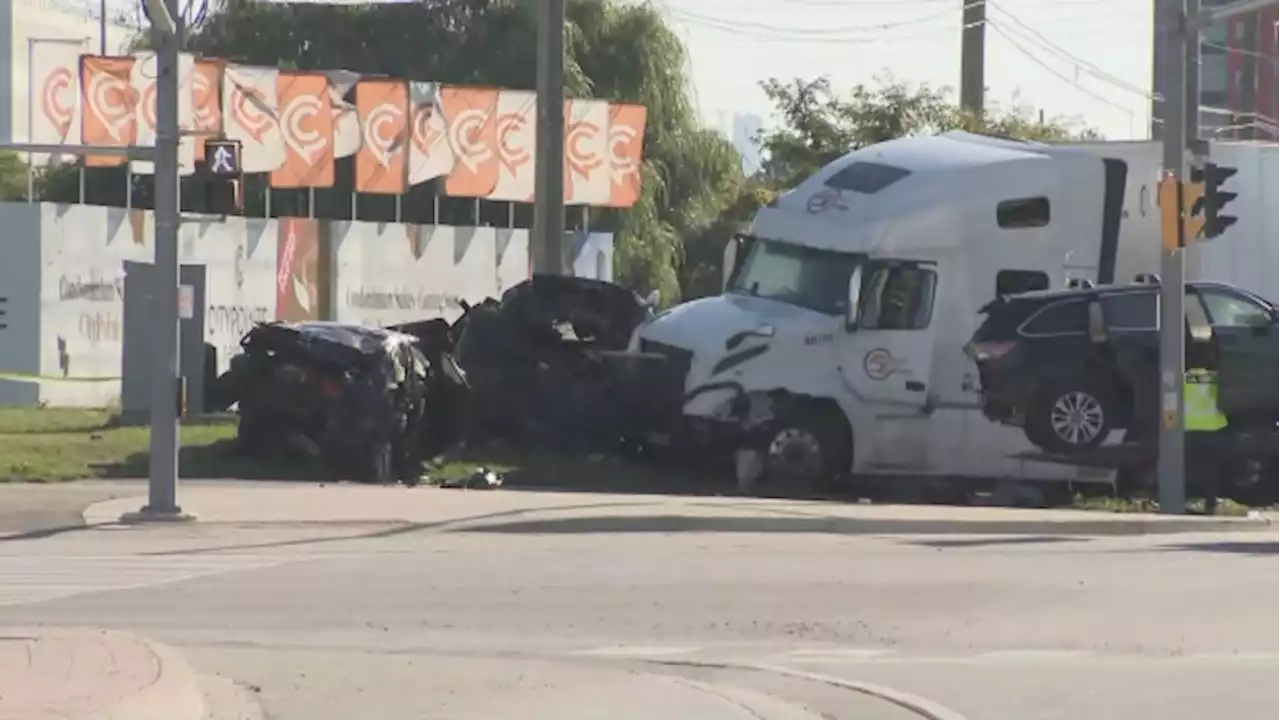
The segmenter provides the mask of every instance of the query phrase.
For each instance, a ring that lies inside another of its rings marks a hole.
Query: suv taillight
[[[996,342],[985,342],[971,343],[968,348],[970,356],[977,362],[982,362],[994,360],[1003,356],[1015,348],[1017,343],[1012,341],[1000,341]]]

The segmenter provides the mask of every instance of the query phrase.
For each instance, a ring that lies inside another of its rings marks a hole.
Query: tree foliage
[[[981,119],[964,112],[951,99],[950,89],[908,84],[883,75],[870,84],[859,84],[843,95],[835,91],[828,79],[766,80],[761,86],[773,104],[779,124],[760,133],[756,140],[765,159],[761,172],[739,184],[737,200],[726,205],[721,215],[686,242],[686,255],[696,261],[683,278],[686,297],[718,292],[723,248],[733,234],[742,230],[758,210],[781,190],[788,189],[842,155],[866,146],[899,137],[961,129],[1021,139],[1053,141],[1098,138],[1097,133],[1066,118],[1040,119],[1015,102],[1008,107],[989,107]]]
[[[667,299],[678,297],[677,273],[683,262],[681,239],[713,220],[736,193],[735,180],[741,175],[738,155],[726,138],[700,127],[689,99],[684,48],[654,7],[611,0],[569,0],[566,12],[566,92],[571,97],[642,103],[648,110],[643,196],[631,210],[591,209],[590,227],[616,232],[615,272],[622,281],[640,290],[658,288]],[[188,51],[247,64],[306,70],[341,69],[420,80],[531,90],[535,85],[536,3],[525,0],[428,0],[399,4],[330,5],[265,3],[254,0],[225,0],[187,41]],[[511,209],[507,204],[446,197],[437,198],[437,183],[424,183],[400,198],[401,217],[407,221],[464,224],[481,223],[506,226]],[[351,218],[352,160],[340,159],[337,164],[335,188],[315,191],[316,216]],[[95,201],[123,205],[124,170],[90,170]],[[394,196],[359,195],[357,210],[360,219],[387,221],[394,219],[396,203]],[[271,215],[307,215],[308,191],[275,190],[271,194]],[[264,179],[255,177],[246,190],[246,214],[264,214]],[[521,204],[513,209],[516,226],[529,226],[533,208]],[[50,193],[75,196],[75,179],[66,176]],[[146,206],[150,178],[135,183],[136,197]],[[581,210],[569,209],[567,227],[580,226]],[[198,193],[184,187],[184,198]]]
[[[784,123],[761,134],[758,140],[767,158],[763,171],[764,178],[772,184],[789,187],[836,158],[861,147],[903,136],[935,133],[960,129],[1029,140],[1053,141],[1097,138],[1097,133],[1064,118],[1039,119],[1027,108],[1017,104],[989,107],[981,118],[964,111],[951,99],[950,89],[904,83],[884,74],[872,84],[858,84],[845,96],[834,91],[826,77],[813,80],[796,79],[786,83],[773,78],[761,84]]]

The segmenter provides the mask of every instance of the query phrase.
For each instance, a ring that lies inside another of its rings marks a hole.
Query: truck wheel
[[[798,408],[782,415],[764,435],[762,452],[764,468],[763,487],[766,492],[804,496],[821,489],[847,470],[849,465],[849,445],[844,424],[810,408]]]
[[[1070,454],[1094,448],[1104,443],[1114,425],[1115,410],[1109,393],[1104,392],[1087,380],[1065,382],[1049,387],[1027,414],[1024,434],[1030,442],[1048,452]]]

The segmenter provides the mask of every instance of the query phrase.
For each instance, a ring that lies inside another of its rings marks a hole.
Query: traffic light
[[[1222,189],[1225,181],[1239,172],[1236,168],[1217,165],[1211,162],[1205,164],[1204,169],[1193,167],[1191,171],[1191,181],[1202,186],[1195,204],[1186,206],[1190,209],[1187,217],[1199,216],[1198,224],[1204,238],[1208,239],[1218,237],[1228,228],[1237,222],[1237,217],[1221,213],[1226,205],[1239,195],[1233,192],[1226,192]]]

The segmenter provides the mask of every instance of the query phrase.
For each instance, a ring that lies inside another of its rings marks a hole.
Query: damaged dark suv
[[[985,417],[993,421],[1022,427],[1029,442],[1050,453],[1081,453],[1103,444],[1112,430],[1126,430],[1136,437],[1153,437],[1158,423],[1158,284],[1137,284],[1033,292],[1002,297],[981,309],[986,318],[966,348],[979,369]],[[1186,285],[1186,366],[1217,372],[1218,405],[1234,431],[1275,428],[1277,420],[1277,313],[1272,303],[1241,289],[1220,283],[1193,282]]]
[[[616,284],[585,278],[538,275],[505,291],[500,301],[491,300],[470,308],[452,329],[457,338],[456,356],[474,393],[474,429],[478,436],[528,440],[544,447],[578,451],[592,449],[606,451],[632,428],[647,423],[648,402],[653,398],[649,382],[666,369],[662,358],[625,352],[635,328],[651,315],[650,302]]]

